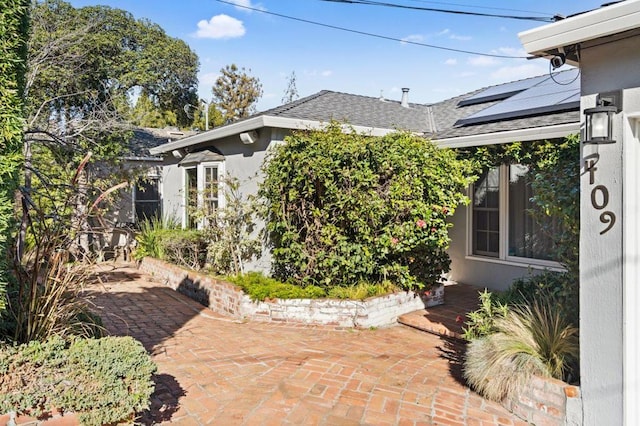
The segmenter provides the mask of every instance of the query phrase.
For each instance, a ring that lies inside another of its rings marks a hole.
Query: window
[[[224,162],[213,162],[211,163],[204,163],[191,167],[186,167],[184,171],[184,189],[185,195],[184,227],[195,228],[200,227],[202,223],[201,219],[203,214],[208,216],[217,209],[224,207],[224,198],[219,196],[222,194],[222,181],[221,179],[224,174]]]
[[[499,236],[500,232],[499,213],[500,194],[499,189],[499,168],[492,168],[483,173],[474,188],[473,211],[473,253],[483,255],[496,257],[499,256]]]
[[[531,176],[527,165],[513,164],[491,168],[484,171],[472,188],[473,197],[470,218],[471,233],[470,240],[470,255],[495,258],[503,260],[520,261],[527,260],[527,262],[545,264],[545,261],[553,261],[553,242],[549,236],[557,226],[550,218],[545,218],[542,223],[531,214],[535,206],[532,201],[534,194],[531,184]]]
[[[161,203],[158,177],[148,177],[138,181],[134,188],[134,201],[135,221],[138,222],[148,219],[157,218],[161,218]]]

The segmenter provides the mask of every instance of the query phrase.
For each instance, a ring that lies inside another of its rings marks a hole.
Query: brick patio
[[[300,425],[525,425],[498,404],[485,400],[460,383],[459,342],[400,326],[371,330],[336,330],[329,327],[297,326],[233,321],[215,314],[193,301],[156,282],[131,266],[103,264],[100,276],[102,283],[90,287],[89,293],[109,332],[116,335],[133,335],[144,344],[159,367],[151,409],[142,419],[144,424],[172,423],[183,425]]]

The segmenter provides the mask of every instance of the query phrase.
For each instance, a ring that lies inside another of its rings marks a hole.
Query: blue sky
[[[279,105],[286,89],[288,78],[295,71],[297,88],[301,98],[324,89],[377,97],[381,94],[388,99],[400,99],[402,86],[410,88],[410,102],[428,103],[442,100],[483,87],[549,72],[548,61],[498,58],[446,51],[346,32],[283,18],[258,11],[254,11],[213,0],[72,0],[71,4],[77,7],[101,4],[130,11],[136,18],[146,18],[160,25],[171,36],[183,39],[200,57],[199,92],[202,98],[210,100],[212,86],[222,67],[232,63],[250,70],[250,74],[259,78],[263,85],[264,94],[258,104],[258,109],[263,110]],[[533,21],[447,14],[368,5],[336,3],[319,0],[227,0],[242,6],[388,37],[468,51],[511,56],[524,56],[517,33],[545,24]],[[486,13],[534,16],[568,15],[599,7],[604,0],[556,1],[482,0],[433,1],[415,0],[387,0],[388,3]]]

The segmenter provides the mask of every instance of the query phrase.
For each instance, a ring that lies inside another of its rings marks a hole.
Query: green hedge
[[[0,9],[0,313],[4,308],[5,302],[6,282],[8,278],[7,260],[11,234],[13,229],[14,205],[14,197],[18,184],[18,172],[22,163],[22,144],[24,119],[23,102],[23,93],[26,68],[29,4],[29,0],[4,0]]]

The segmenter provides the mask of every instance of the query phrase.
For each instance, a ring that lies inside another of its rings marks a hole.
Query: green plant
[[[258,272],[249,272],[244,274],[226,277],[229,281],[237,285],[255,301],[261,301],[274,298],[285,299],[306,298],[313,299],[327,297],[324,289],[316,286],[310,285],[306,287],[302,287],[287,283],[284,283],[272,278],[267,277]]]
[[[464,376],[477,391],[487,398],[498,401],[520,390],[532,375],[538,375],[560,379],[571,380],[570,374],[575,368],[579,355],[578,330],[570,324],[557,307],[557,303],[551,299],[535,300],[532,306],[521,305],[511,308],[505,316],[494,320],[495,333],[484,336],[469,343],[464,364]]]
[[[538,274],[525,277],[515,280],[508,290],[504,294],[503,298],[511,304],[520,304],[533,305],[534,301],[540,299],[551,298],[558,301],[558,308],[562,313],[572,324],[579,325],[579,315],[578,296],[576,293],[578,286],[578,278],[573,272],[559,272],[545,271]]]
[[[30,192],[23,190],[22,195],[30,207],[23,211],[22,229],[30,244],[24,255],[14,255],[13,262],[15,280],[8,292],[8,308],[5,314],[5,338],[21,343],[44,339],[54,334],[65,335],[69,334],[92,335],[99,328],[91,316],[86,314],[88,306],[81,296],[82,287],[89,277],[89,264],[76,264],[72,252],[88,261],[87,253],[81,252],[78,242],[85,235],[83,225],[109,191],[104,192],[90,204],[82,204],[86,197],[80,194],[78,181],[90,157],[89,153],[76,169],[76,173],[70,182],[48,181],[40,190],[40,195],[32,199]],[[23,251],[16,247],[15,253]],[[111,189],[117,190],[121,185]]]
[[[340,124],[332,123],[321,131],[296,132],[273,150],[263,167],[265,178],[259,191],[266,203],[265,216],[269,241],[272,248],[274,276],[302,286],[312,284],[328,288],[362,282],[380,283],[388,280],[405,289],[419,289],[435,285],[449,268],[450,261],[446,251],[449,243],[447,219],[459,204],[467,201],[463,191],[470,182],[470,164],[457,159],[454,151],[437,148],[428,141],[409,133],[396,133],[381,137],[362,135],[351,129],[345,132]]]
[[[490,292],[485,289],[484,291],[479,293],[480,305],[478,309],[467,314],[467,320],[463,329],[463,337],[468,340],[473,340],[484,337],[495,332],[496,328],[495,322],[499,319],[505,317],[509,310],[508,306],[499,295]]]
[[[14,196],[19,184],[18,173],[23,161],[22,151],[24,120],[24,101],[22,95],[24,90],[27,58],[28,24],[30,2],[26,0],[10,0],[4,2],[0,10],[0,79],[0,315],[5,308],[6,296],[6,287],[11,276],[8,259],[8,255],[15,223],[14,216]]]
[[[164,259],[163,247],[162,243],[163,235],[172,231],[179,229],[179,224],[170,218],[164,218],[152,217],[141,222],[139,226],[139,231],[136,235],[136,247],[132,257],[138,260],[148,256],[160,259]]]
[[[331,287],[327,293],[327,297],[338,299],[363,300],[372,297],[380,296],[392,293],[398,290],[398,287],[389,281],[387,281],[380,283],[370,283],[362,282],[353,286],[343,287]]]
[[[152,374],[156,371],[156,367],[140,343],[130,337],[107,337],[100,339],[73,339],[68,343],[60,337],[55,336],[42,342],[36,341],[18,346],[3,346],[0,350],[0,412],[15,411],[20,414],[26,412],[38,416],[55,406],[59,410],[77,412],[82,425],[95,425],[112,424],[124,420],[133,420],[134,414],[148,408],[150,397],[154,389]]]
[[[207,266],[212,273],[223,275],[231,274],[236,275],[244,272],[246,262],[252,260],[261,253],[261,242],[255,233],[255,224],[254,217],[257,208],[255,198],[251,196],[245,198],[241,193],[238,179],[227,177],[223,181],[225,202],[224,208],[202,208],[200,215],[203,220],[203,234],[207,241]]]
[[[197,230],[173,230],[162,234],[160,243],[162,252],[162,259],[166,260],[171,263],[191,269],[198,270],[203,268],[206,262],[207,248],[207,241],[203,233]]]

